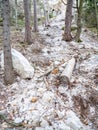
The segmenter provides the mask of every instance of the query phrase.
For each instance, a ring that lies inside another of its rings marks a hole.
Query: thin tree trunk
[[[31,7],[32,3],[32,1],[30,0],[29,5],[30,9],[29,7],[30,12],[29,10],[30,14],[30,19],[32,17],[32,13],[31,9],[32,5]]]
[[[77,19],[77,31],[75,39],[78,43],[79,42],[81,41],[80,38],[82,27],[81,19],[82,15],[83,1],[84,0],[77,1],[79,0],[76,1],[77,7],[78,16]],[[78,4],[79,1],[79,6]]]
[[[98,14],[97,11],[98,13],[97,8],[97,4],[96,0],[94,0],[95,8],[96,16],[97,28],[97,37],[98,35]]]
[[[47,26],[48,23],[47,18],[47,14],[44,6],[44,16],[45,20],[44,18],[45,22],[45,26]]]
[[[30,1],[31,0],[24,0],[24,6],[25,20],[25,41],[29,44],[33,43],[32,42],[31,33],[30,18],[30,11],[29,7],[30,3],[29,5]]]
[[[73,0],[67,0],[67,6],[66,10],[65,23],[65,28],[63,36],[63,40],[67,41],[71,41],[72,40],[71,29],[72,16],[72,12]]]
[[[37,13],[37,5],[36,0],[33,0],[34,13],[34,26],[33,31],[36,32],[38,31],[38,26]]]
[[[12,84],[14,80],[14,76],[12,62],[11,50],[10,41],[10,21],[9,23],[10,19],[10,11],[9,4],[9,0],[3,0],[3,30],[4,44],[4,75],[5,83],[8,84]]]
[[[18,29],[18,18],[17,5],[17,0],[15,0],[15,13],[16,17],[15,15],[16,23],[16,29]]]
[[[43,7],[44,12],[45,22],[45,26],[49,25],[49,16],[48,7],[47,9],[48,5],[47,1],[44,0],[43,2],[44,4],[44,9]]]

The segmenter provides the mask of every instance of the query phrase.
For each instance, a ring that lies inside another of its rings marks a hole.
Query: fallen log
[[[70,60],[69,61],[67,65],[62,73],[60,77],[60,82],[63,83],[68,83],[66,84],[70,83],[70,81],[72,74],[75,64],[75,58],[73,58]]]

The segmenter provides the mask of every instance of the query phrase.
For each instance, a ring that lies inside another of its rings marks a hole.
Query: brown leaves
[[[32,97],[31,102],[33,103],[37,102],[38,98],[36,97]]]
[[[80,115],[82,121],[86,126],[88,124],[88,120],[89,110],[89,103],[87,99],[83,99],[85,98],[80,95],[76,95],[78,96],[73,96],[74,106],[76,107],[75,110],[76,108],[76,112],[77,110]]]
[[[59,70],[60,69],[56,68],[52,71],[52,74],[58,74]]]

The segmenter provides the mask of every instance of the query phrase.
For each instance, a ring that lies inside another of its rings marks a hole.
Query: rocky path
[[[73,41],[69,42],[62,41],[62,34],[63,32],[62,27],[65,21],[61,21],[55,20],[57,21],[51,23],[50,27],[45,27],[44,29],[40,28],[39,34],[34,41],[35,45],[26,46],[26,48],[22,49],[22,52],[27,58],[33,64],[35,68],[35,72],[34,77],[30,80],[24,80],[19,77],[18,76],[14,84],[7,86],[7,91],[6,89],[5,93],[9,95],[7,97],[7,101],[4,106],[1,110],[6,112],[7,117],[15,123],[22,123],[23,127],[16,128],[12,128],[2,120],[0,126],[2,130],[59,130],[98,130],[98,87],[97,82],[98,52],[98,46],[97,40],[95,40],[88,35],[87,32],[83,31],[82,40],[84,41],[81,43],[77,43]],[[59,77],[68,62],[72,57],[76,57],[76,64],[73,72],[71,81],[70,85],[60,82]],[[4,90],[0,90],[4,93]]]

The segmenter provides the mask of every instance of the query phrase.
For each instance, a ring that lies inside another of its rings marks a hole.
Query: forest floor
[[[27,45],[24,41],[24,31],[15,31],[13,28],[11,31],[11,37],[12,47],[21,52],[30,62],[34,67],[35,71],[33,79],[28,80],[22,79],[21,77],[17,76],[14,83],[5,87],[0,87],[0,112],[4,112],[9,120],[13,120],[15,122],[22,122],[23,127],[12,127],[2,120],[0,119],[1,123],[0,126],[0,130],[33,130],[31,129],[38,130],[80,130],[81,128],[77,124],[72,122],[68,124],[68,114],[69,116],[72,110],[82,122],[83,126],[82,130],[98,130],[98,40],[95,33],[94,34],[87,29],[83,29],[81,37],[82,41],[81,43],[76,43],[75,41],[67,42],[63,41],[62,38],[63,31],[62,28],[64,25],[64,20],[56,19],[50,23],[50,26],[44,27],[40,27],[38,33],[32,33],[33,41],[32,45]],[[68,62],[72,57],[75,57],[76,61],[75,67],[72,76],[70,83],[64,83],[60,81],[60,76]],[[0,71],[1,82],[3,82],[3,73],[4,72]],[[0,50],[2,51],[2,46],[1,46]],[[70,124],[73,123],[73,125]]]

